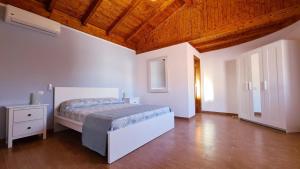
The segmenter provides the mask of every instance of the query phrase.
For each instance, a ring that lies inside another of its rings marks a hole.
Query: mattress
[[[113,118],[111,126],[109,130],[114,130],[125,127],[131,124],[132,124],[154,117],[158,116],[162,114],[169,113],[171,112],[169,107],[167,106],[140,105],[132,104],[116,103],[118,104],[111,104],[97,105],[85,107],[72,107],[58,112],[58,115],[78,122],[84,123],[87,116],[91,114],[97,113],[102,115],[102,117],[107,119],[111,118],[115,117]],[[132,111],[136,111],[140,113],[135,113],[131,114]],[[114,118],[116,117],[121,117],[119,118]],[[127,112],[128,116],[126,114]]]

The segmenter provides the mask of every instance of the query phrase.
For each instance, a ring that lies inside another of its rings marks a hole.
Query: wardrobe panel
[[[283,62],[279,65],[282,65],[283,78],[281,86],[283,86],[283,90],[280,90],[280,96],[283,96],[281,100],[283,104],[282,108],[284,123],[287,132],[300,132],[300,102],[299,104],[300,98],[300,45],[300,41],[288,40],[283,40],[282,43],[283,49],[282,54],[283,52],[282,58]]]
[[[263,79],[264,87],[264,101],[263,103],[264,107],[264,111],[266,114],[266,120],[265,122],[270,125],[281,128],[283,126],[281,125],[280,112],[279,91],[278,84],[278,61],[281,57],[280,50],[281,46],[277,43],[273,43],[273,44],[267,46],[263,48],[264,52],[263,57],[263,65],[264,81]]]
[[[247,63],[248,57],[247,55],[243,55],[238,61],[238,65],[239,65],[238,69],[239,75],[238,74],[239,80],[239,89],[237,90],[241,91],[239,93],[239,117],[245,119],[250,120],[249,109],[250,109],[249,104],[249,93],[248,78],[247,80],[248,74]]]
[[[248,54],[249,61],[247,62],[248,66],[247,70],[249,70],[248,79],[249,79],[250,97],[250,116],[251,120],[261,123],[263,123],[264,122],[266,117],[265,113],[262,108],[262,101],[261,82],[263,78],[262,55],[262,49],[257,49],[248,53],[250,54]]]

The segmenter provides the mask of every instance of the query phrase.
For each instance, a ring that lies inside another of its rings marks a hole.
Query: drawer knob
[[[27,127],[28,130],[32,128],[31,127]]]
[[[28,114],[28,117],[32,116],[30,115],[32,114]]]

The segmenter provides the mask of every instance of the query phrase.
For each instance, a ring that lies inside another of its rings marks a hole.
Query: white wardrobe
[[[281,40],[271,44],[261,47],[243,54],[238,60],[238,83],[239,105],[239,118],[276,128],[289,132],[300,132],[300,45],[299,41],[287,40]]]

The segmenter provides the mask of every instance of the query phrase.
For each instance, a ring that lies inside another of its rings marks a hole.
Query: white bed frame
[[[174,112],[159,116],[137,123],[128,126],[117,130],[108,132],[108,163],[110,164],[145,144],[174,128]],[[57,112],[59,105],[63,102],[67,100],[73,99],[88,98],[99,98],[110,97],[119,98],[119,89],[115,88],[96,88],[62,87],[55,87],[54,96],[54,127],[55,131],[61,130],[63,126],[77,131],[82,133],[82,123],[66,118],[59,116]]]

